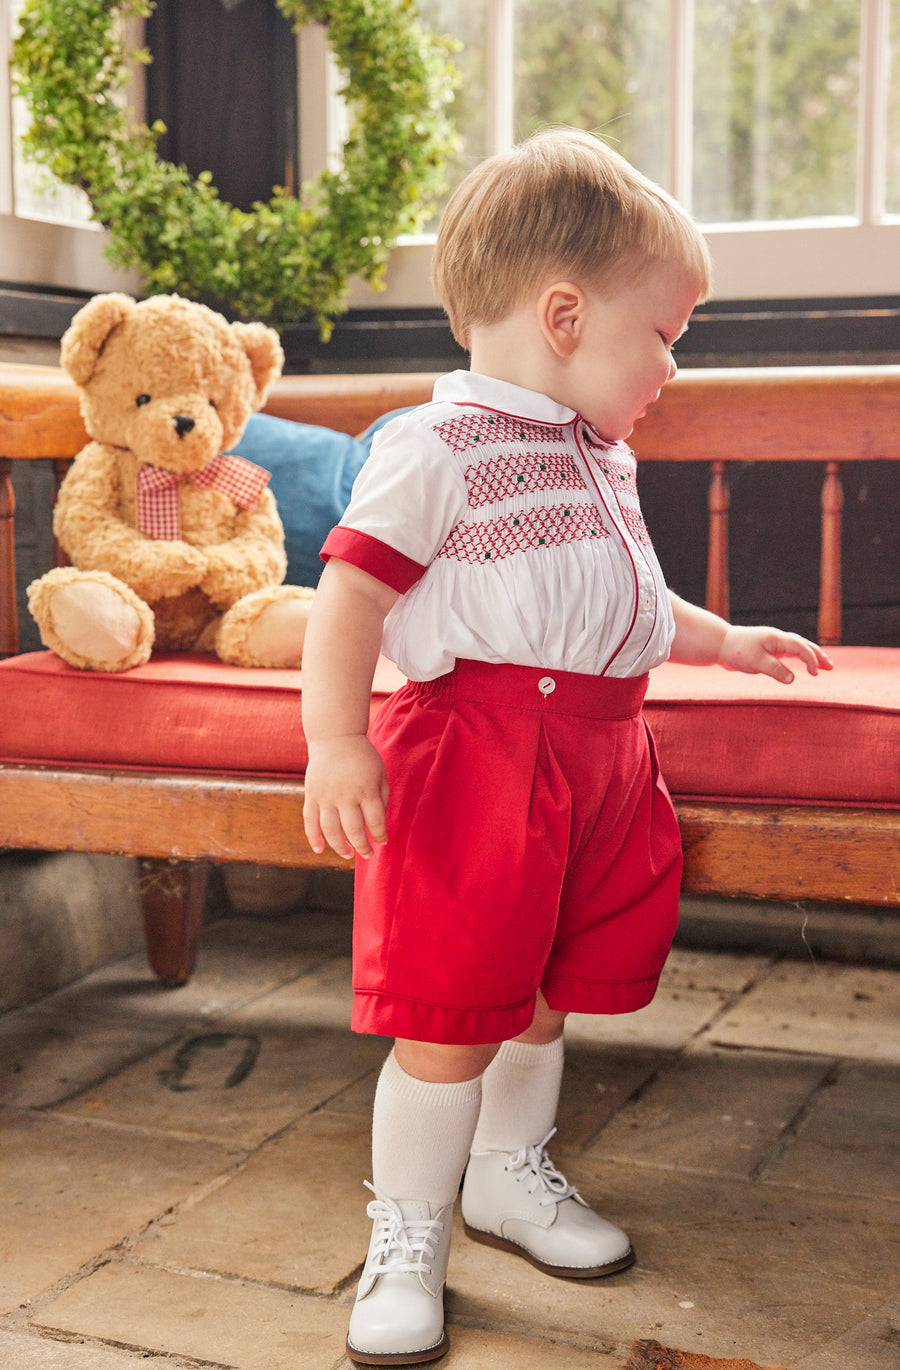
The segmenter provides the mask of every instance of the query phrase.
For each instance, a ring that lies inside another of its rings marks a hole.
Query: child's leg
[[[371,1244],[350,1323],[347,1347],[350,1357],[365,1364],[421,1363],[442,1356],[448,1345],[443,1323],[443,1290],[449,1253],[452,1209],[477,1123],[481,1097],[481,1074],[496,1047],[452,1048],[398,1041],[382,1069],[376,1092],[373,1119],[373,1188],[376,1196],[368,1211],[374,1222]]]
[[[482,1078],[482,1105],[463,1188],[462,1205],[466,1230],[474,1239],[521,1255],[546,1273],[569,1277],[593,1277],[625,1268],[635,1259],[626,1234],[591,1211],[577,1191],[553,1165],[546,1152],[546,1144],[553,1132],[563,1068],[563,1014],[554,1014],[540,997],[532,1028],[517,1039],[504,1043]]]
[[[431,1048],[426,1044],[398,1041],[387,1059],[379,1078],[373,1112],[373,1183],[378,1192],[396,1200],[410,1199],[425,1200],[436,1210],[454,1201],[472,1142],[481,1104],[481,1075],[496,1048]]]
[[[504,1043],[485,1072],[482,1083],[482,1104],[472,1149],[474,1153],[505,1151],[512,1153],[524,1146],[537,1146],[544,1142],[555,1124],[564,1059],[563,1034],[565,1015],[551,1011],[539,993],[534,1020],[530,1028],[516,1039]]]

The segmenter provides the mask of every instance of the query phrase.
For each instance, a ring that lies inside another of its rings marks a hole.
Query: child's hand
[[[312,850],[317,853],[323,852],[327,843],[341,858],[350,859],[355,853],[362,857],[372,856],[372,843],[383,844],[387,841],[386,824],[388,786],[384,765],[378,752],[365,736],[352,734],[311,744],[305,783],[304,828]]]
[[[729,626],[721,644],[718,663],[728,669],[750,673],[764,673],[787,685],[794,680],[794,674],[780,659],[789,656],[803,661],[809,674],[816,675],[820,669],[831,670],[834,664],[818,645],[796,634],[788,633],[769,627]]]

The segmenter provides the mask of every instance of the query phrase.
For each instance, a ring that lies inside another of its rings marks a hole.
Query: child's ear
[[[543,336],[555,354],[562,358],[572,356],[578,344],[583,312],[586,301],[583,289],[567,280],[553,283],[542,292],[538,301],[538,322]]]

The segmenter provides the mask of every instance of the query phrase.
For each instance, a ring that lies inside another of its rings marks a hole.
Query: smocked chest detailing
[[[637,497],[635,457],[626,446],[601,444],[583,424],[577,437],[574,423],[566,426],[532,422],[505,415],[467,412],[434,426],[433,432],[462,463],[468,509],[437,552],[437,558],[467,563],[496,562],[520,553],[611,537],[615,523],[610,507],[636,542],[650,544]]]

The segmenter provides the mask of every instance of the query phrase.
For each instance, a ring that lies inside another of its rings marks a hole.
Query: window
[[[12,42],[23,0],[0,0],[0,261],[0,277],[5,283],[90,291],[121,289],[139,291],[139,278],[113,269],[103,255],[104,235],[90,220],[89,204],[78,190],[58,184],[47,171],[22,158],[16,137],[28,116],[20,102],[12,98],[8,74]],[[137,83],[136,94],[139,102],[142,87]]]
[[[599,132],[647,174],[670,189],[706,228],[715,263],[717,296],[734,299],[900,294],[900,0],[773,0],[419,0],[422,15],[437,30],[453,33],[465,43],[457,121],[464,140],[461,169],[546,123],[568,122]],[[397,304],[424,301],[427,247],[411,244],[397,253],[392,282]]]
[[[646,173],[672,190],[707,229],[716,269],[716,294],[725,300],[900,294],[900,0],[418,0],[425,22],[462,40],[462,85],[454,108],[463,143],[455,174],[547,122],[567,122],[598,131]],[[84,289],[139,288],[139,282],[112,271],[102,255],[102,235],[93,225],[78,225],[77,195],[51,204],[34,175],[12,156],[14,119],[7,88],[0,102],[0,240],[5,280]],[[343,127],[333,67],[321,29],[310,28],[298,40],[300,172],[307,179],[339,155]],[[354,305],[413,306],[432,303],[428,277],[432,241],[425,235],[400,245],[392,256],[388,291],[376,295],[361,285],[351,298]],[[21,0],[7,0],[0,10],[0,82],[4,82],[11,35]],[[128,97],[143,100],[140,79]]]

